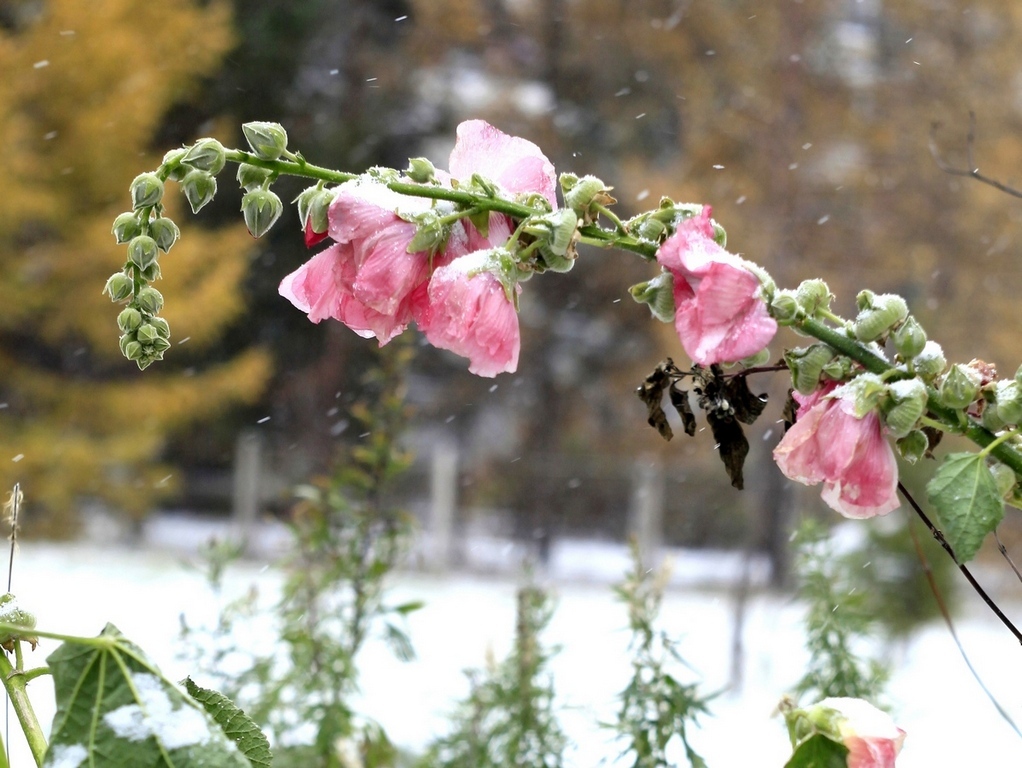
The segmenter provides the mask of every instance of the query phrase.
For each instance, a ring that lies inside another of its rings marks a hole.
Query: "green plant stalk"
[[[0,676],[25,736],[37,766],[42,766],[47,747],[47,740],[36,716],[27,692],[27,681],[20,671],[15,669],[7,655],[0,652]],[[20,627],[20,631],[24,632],[24,627]],[[14,643],[21,643],[18,639]],[[6,756],[3,761],[6,765]]]
[[[948,431],[964,436],[983,449],[989,448],[992,455],[1022,477],[1022,452],[1006,442],[995,442],[998,436],[969,417],[962,425],[958,412],[940,404],[936,390],[928,385],[928,410]],[[502,213],[522,220],[541,212],[523,204],[447,187],[394,181],[384,182],[389,189],[403,195],[451,201],[465,207]],[[862,365],[866,370],[879,375],[890,375],[894,368],[890,363],[844,333],[813,318],[806,318],[794,323],[799,330],[825,343]],[[270,170],[279,175],[291,175],[338,183],[358,178],[357,174],[336,171],[307,163],[304,159],[267,161],[247,152],[232,149],[225,152],[228,162],[249,164]],[[581,242],[598,247],[617,248],[635,253],[650,261],[656,259],[657,246],[615,229],[610,231],[592,223],[578,228]]]

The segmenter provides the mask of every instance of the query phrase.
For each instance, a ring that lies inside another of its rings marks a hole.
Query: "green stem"
[[[995,440],[980,451],[980,454],[985,457],[989,455],[997,446],[1016,436],[1022,432],[1022,428],[1016,426],[1016,429],[1005,432],[1001,435],[997,436]]]
[[[27,680],[11,663],[6,654],[0,653],[0,677],[17,716],[37,766],[42,766],[47,747],[47,742],[33,708],[27,692]]]
[[[619,233],[627,236],[629,234],[627,228],[617,216],[607,206],[600,204],[594,206],[599,213],[609,219],[614,224],[616,229]]]

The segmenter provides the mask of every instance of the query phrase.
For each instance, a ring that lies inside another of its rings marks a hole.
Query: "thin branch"
[[[970,584],[980,597],[1022,645],[1022,633],[1001,610],[978,582],[966,566],[958,561],[953,550],[941,531],[936,527],[908,491],[906,487],[899,480],[898,489],[902,496],[906,499],[940,545],[949,555]]]
[[[970,111],[970,127],[967,135],[966,152],[967,168],[958,168],[945,161],[940,155],[936,141],[936,135],[941,125],[936,122],[932,124],[930,133],[929,148],[932,156],[938,168],[942,171],[950,175],[970,177],[1014,197],[1022,198],[1022,191],[1016,189],[981,173],[974,161],[975,129],[975,113]]]
[[[1022,582],[1022,574],[1008,553],[1006,548],[999,538],[996,529],[993,532],[999,550],[1001,554],[1008,563],[1018,579]]]
[[[932,593],[935,599],[953,640],[963,660],[976,681],[1001,716],[1021,738],[1022,732],[1004,708],[988,688],[979,675],[968,656],[962,643],[959,638],[946,603],[940,591],[928,560],[922,548],[914,528],[910,523],[909,530],[914,547]]]

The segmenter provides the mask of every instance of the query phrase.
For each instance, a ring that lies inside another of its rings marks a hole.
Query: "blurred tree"
[[[117,0],[4,3],[0,19],[0,143],[7,159],[5,201],[0,213],[0,484],[8,486],[17,478],[37,504],[36,525],[50,533],[70,533],[75,501],[93,496],[138,518],[175,482],[173,470],[157,463],[167,434],[187,423],[204,420],[223,407],[258,397],[268,374],[265,354],[252,349],[212,363],[202,355],[244,308],[237,289],[249,260],[248,234],[242,229],[197,231],[193,222],[182,222],[188,234],[169,256],[165,291],[176,295],[166,314],[175,332],[167,366],[143,376],[117,354],[115,311],[99,289],[124,256],[109,233],[112,219],[130,205],[127,188],[135,173],[158,164],[160,155],[149,143],[169,106],[189,98],[200,77],[215,68],[231,44],[230,9],[224,2]],[[167,202],[171,217],[183,214],[182,200],[171,194]]]

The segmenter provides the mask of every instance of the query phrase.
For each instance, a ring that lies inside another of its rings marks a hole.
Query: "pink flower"
[[[776,333],[777,323],[768,314],[760,279],[752,270],[750,264],[720,247],[713,238],[714,232],[710,217],[711,209],[706,205],[700,215],[684,220],[658,250],[657,261],[672,274],[674,281],[675,325],[684,350],[695,363],[706,366],[722,362],[735,362],[754,355],[764,349]]]
[[[898,475],[894,452],[884,436],[879,416],[874,410],[861,417],[856,416],[855,397],[848,386],[837,388],[832,382],[808,396],[793,394],[799,405],[796,423],[790,428],[772,454],[781,470],[788,478],[807,485],[824,484],[822,498],[831,507],[849,518],[865,518],[886,514],[898,507],[897,490]]]
[[[478,251],[459,258],[436,270],[429,284],[429,309],[420,326],[429,342],[436,347],[446,349],[468,358],[470,372],[480,376],[493,377],[502,372],[515,372],[518,363],[520,344],[520,335],[517,311],[497,276],[486,268],[491,258],[491,252]]]
[[[427,252],[408,253],[417,226],[407,219],[430,210],[441,215],[455,211],[453,204],[396,194],[379,181],[363,178],[340,184],[328,211],[328,234],[336,243],[283,280],[279,291],[317,323],[327,316],[340,320],[362,336],[377,338],[382,346],[416,320],[432,343],[470,357],[472,371],[487,376],[516,369],[519,333],[514,307],[505,296],[502,304],[494,300],[493,284],[501,285],[492,274],[481,272],[470,279],[464,269],[442,273],[436,289],[431,288],[434,273],[469,252],[485,252],[506,242],[514,228],[512,220],[503,214],[491,214],[486,237],[466,221],[455,222],[443,247],[431,259]],[[554,168],[536,145],[521,138],[509,136],[480,120],[461,123],[450,161],[452,176],[467,181],[476,173],[496,183],[509,198],[522,194],[539,194],[556,207]],[[479,317],[480,306],[494,312],[500,323]],[[319,236],[307,228],[306,239],[310,244]],[[439,171],[437,177],[446,184],[450,177]]]
[[[890,716],[863,700],[852,698],[828,698],[809,708],[810,716],[830,718],[830,725],[836,726],[843,743],[849,750],[847,757],[847,768],[895,768],[896,758],[901,749],[906,733],[895,725]]]

